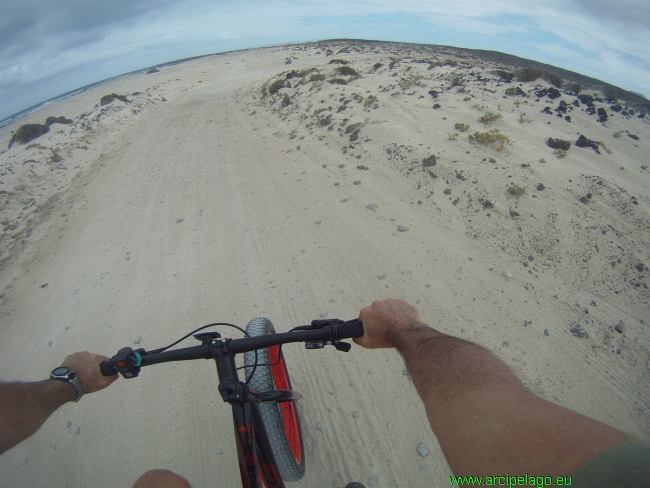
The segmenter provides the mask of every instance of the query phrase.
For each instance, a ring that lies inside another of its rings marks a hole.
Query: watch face
[[[70,370],[70,368],[66,367],[59,367],[55,369],[52,372],[53,375],[60,376],[67,374]]]

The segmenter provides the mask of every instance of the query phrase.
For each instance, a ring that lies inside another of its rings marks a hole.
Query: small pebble
[[[54,345],[53,344],[53,341],[49,341],[47,345],[50,346]]]
[[[329,390],[329,394],[332,395],[334,394],[334,390]]]
[[[429,451],[427,447],[422,443],[420,443],[417,448],[417,453],[422,457],[426,457],[429,453]]]
[[[383,275],[377,275],[376,278],[380,280],[382,280],[386,278],[386,275],[382,274]]]
[[[0,292],[0,299],[4,298],[6,295],[3,291],[1,294]]]
[[[353,416],[354,418],[358,418],[360,414],[358,413],[360,412],[357,411],[353,412]]]
[[[544,335],[546,336],[550,336],[548,329],[544,329]]]
[[[141,336],[137,336],[134,340],[134,344],[140,344],[141,340],[142,340]]]
[[[223,449],[220,448],[218,449],[214,452],[218,455],[224,454],[222,453],[224,452]]]
[[[333,410],[330,408],[327,409],[329,413],[333,413]]]
[[[361,182],[360,180],[357,180],[353,182],[354,185],[358,185],[362,183]]]
[[[302,253],[306,253],[306,249],[302,249],[301,252]]]
[[[42,285],[41,284],[41,288],[44,288],[48,286],[48,283],[46,283]]]
[[[297,277],[295,280],[294,278],[294,282],[299,282],[299,280]]]
[[[391,360],[391,357],[389,356],[385,358],[385,361],[388,362]]]
[[[404,226],[400,225],[398,225],[397,230],[400,232],[404,232],[408,231],[408,228]]]
[[[429,465],[422,465],[424,466],[420,466],[420,468],[421,470],[426,472],[429,471]]]
[[[323,429],[323,427],[321,423],[317,423],[316,425],[316,429],[322,431]]]
[[[378,482],[378,477],[376,476],[371,476],[368,480],[368,485],[371,486],[375,486]]]
[[[74,428],[74,432],[75,434],[79,434],[80,432],[80,426],[78,426]]]
[[[369,375],[372,375],[374,373],[373,369],[369,369],[368,372]]]
[[[390,422],[389,422],[386,424],[387,428],[391,429],[394,428],[394,424],[393,424]]]
[[[315,223],[316,225],[320,225],[322,222],[322,220],[318,219],[320,220],[316,220]]]
[[[345,198],[341,200],[340,203],[344,203],[348,201],[348,200],[349,199]]]
[[[66,421],[65,423],[65,427],[67,428],[71,427],[71,423],[70,421]]]
[[[403,375],[408,376],[410,376],[410,372],[406,369],[403,370]]]
[[[349,384],[349,386],[354,386],[354,385],[353,381],[350,381]]]
[[[320,315],[321,318],[325,318],[328,314],[327,312],[322,312]]]

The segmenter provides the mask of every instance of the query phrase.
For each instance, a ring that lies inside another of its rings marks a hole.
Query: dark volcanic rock
[[[541,98],[547,95],[548,91],[546,88],[542,88],[544,89],[537,90],[534,92],[536,96],[536,97]]]
[[[437,160],[435,156],[433,155],[430,156],[422,160],[423,168],[434,166],[437,164]]]
[[[434,99],[439,97],[438,96],[438,94],[440,93],[434,90],[431,90],[427,93],[430,94]]]
[[[623,108],[620,104],[610,105],[610,109],[615,112],[620,112],[624,109]]]
[[[587,105],[592,104],[593,104],[594,100],[594,99],[592,96],[584,94],[580,94],[578,98],[582,103]]]
[[[598,108],[597,112],[599,117],[599,121],[602,123],[608,120],[608,116],[606,110],[603,108]]]
[[[568,150],[570,149],[571,145],[570,141],[558,139],[550,138],[547,141],[547,146],[551,148],[556,149]]]
[[[543,113],[547,114],[552,115],[552,112],[549,106],[546,107],[540,112]]]
[[[589,147],[593,149],[598,153],[600,154],[600,153],[598,149],[599,147],[597,143],[587,138],[583,135],[580,135],[578,139],[575,144],[578,147],[585,148]]]
[[[553,99],[559,98],[561,97],[561,93],[556,88],[552,87],[548,89],[548,93],[547,94],[548,98]]]

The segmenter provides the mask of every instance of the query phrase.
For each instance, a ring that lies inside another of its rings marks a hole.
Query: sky
[[[650,0],[486,0],[210,0],[57,0],[3,0],[0,20],[0,120],[29,107],[69,91],[113,76],[183,58],[226,51],[341,38],[420,43],[499,51],[574,71],[650,97]]]

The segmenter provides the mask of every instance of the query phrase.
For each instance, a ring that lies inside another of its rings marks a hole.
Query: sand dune
[[[533,392],[637,436],[650,436],[650,351],[647,277],[650,260],[649,119],[643,110],[623,104],[619,113],[597,92],[591,109],[574,94],[549,99],[547,81],[505,83],[494,71],[500,65],[440,48],[335,42],[260,49],[212,56],[122,79],[52,104],[0,130],[0,140],[7,143],[18,126],[64,115],[74,123],[52,125],[49,132],[26,145],[15,144],[0,155],[2,218],[0,304],[0,368],[3,380],[41,380],[70,352],[84,349],[109,355],[137,340],[145,348],[163,347],[193,329],[213,321],[230,321],[242,327],[253,317],[267,316],[280,332],[323,316],[350,319],[375,299],[402,297],[416,306],[430,326],[484,345],[504,360]],[[1,486],[128,486],[147,469],[168,468],[186,477],[195,486],[238,486],[239,476],[229,406],[220,401],[214,364],[206,362],[160,365],[57,411],[38,433],[0,458]],[[353,480],[384,487],[445,486],[450,473],[401,358],[393,350],[309,351],[295,344],[284,348],[294,387],[304,395],[299,404],[307,456],[307,475],[293,486],[342,486]],[[547,146],[549,137],[572,142],[566,155]],[[112,92],[128,98],[102,106],[99,99]],[[480,144],[489,136],[506,135],[503,146]],[[599,143],[593,148],[574,145],[581,135]],[[431,451],[424,458],[416,450],[421,442]],[[609,119],[600,123],[598,109],[605,108]],[[338,71],[350,66],[360,77]]]

